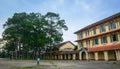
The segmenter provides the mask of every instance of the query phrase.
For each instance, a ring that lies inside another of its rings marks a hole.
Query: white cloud
[[[102,0],[90,0],[92,1],[86,0],[75,0],[75,4],[79,6],[80,6],[80,9],[81,7],[84,11],[89,12],[95,13],[93,12],[100,11],[98,9],[100,9],[101,1]],[[98,7],[99,7],[100,8],[98,8]]]
[[[88,11],[89,9],[90,11],[90,5],[84,1],[82,0],[75,0],[75,4],[78,5],[80,5],[81,8]]]
[[[66,0],[59,0],[60,4],[63,4],[65,1]]]

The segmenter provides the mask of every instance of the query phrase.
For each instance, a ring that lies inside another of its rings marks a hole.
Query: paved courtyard
[[[120,61],[114,62],[116,61],[107,61],[109,62],[105,61],[83,61],[73,60],[75,61],[71,60],[64,60],[66,61],[62,60],[43,60],[40,62],[40,66],[44,66],[42,67],[44,68],[40,68],[40,69],[120,69]],[[15,67],[24,67],[22,68],[27,67],[38,67],[39,68],[40,67],[38,66],[37,66],[35,61],[33,60],[12,60],[4,59],[0,59],[0,69],[19,69]],[[28,69],[30,68],[26,68]],[[37,68],[35,68],[33,68],[35,69]]]

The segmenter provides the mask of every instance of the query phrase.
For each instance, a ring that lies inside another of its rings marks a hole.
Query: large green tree
[[[49,12],[47,14],[43,15],[39,13],[30,13],[28,14],[24,12],[22,13],[16,13],[11,17],[13,18],[8,18],[8,19],[4,25],[5,31],[4,29],[3,35],[3,39],[7,41],[6,46],[4,48],[8,53],[12,51],[16,52],[17,54],[16,58],[17,57],[20,57],[21,55],[25,57],[30,51],[34,56],[32,57],[35,57],[39,55],[40,55],[41,51],[45,50],[49,48],[53,48],[55,45],[55,44],[59,43],[64,39],[62,38],[63,32],[61,31],[68,29],[66,25],[65,26],[65,21],[60,19],[59,15],[55,13]]]

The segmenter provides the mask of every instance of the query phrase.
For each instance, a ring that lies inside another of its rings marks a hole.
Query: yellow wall
[[[101,35],[103,36],[107,36],[107,43],[105,44],[101,44],[101,36],[97,37],[93,37],[96,38],[98,38],[99,42],[98,46],[101,46],[111,44],[110,39],[110,34],[105,34],[107,35]],[[83,35],[83,39],[84,38],[91,36],[94,36],[93,32],[93,28],[95,27],[93,27],[89,29],[89,36],[86,36],[86,32],[87,30],[82,31]],[[80,41],[83,41],[83,46],[86,47],[86,41],[89,40],[90,40],[90,47],[93,47],[92,42],[92,38],[88,39],[82,40]],[[120,18],[115,20],[114,21],[116,25],[116,29],[120,28],[120,26],[119,22]],[[104,23],[106,30],[106,32],[112,31],[110,30],[109,29],[109,22],[105,22],[107,23]],[[100,26],[102,25],[98,25],[97,27],[96,25],[96,35],[99,34],[100,34]],[[118,35],[118,37],[119,41],[115,43],[120,43],[120,32],[114,32],[112,33],[117,33]],[[81,47],[79,42],[80,42],[79,40],[78,45],[78,49],[80,49],[80,47]],[[78,34],[78,39],[80,39],[78,33],[77,36]],[[113,41],[112,43],[114,43]]]
[[[83,31],[82,30],[83,36],[83,38],[88,37],[86,35],[86,31],[89,30],[90,32],[89,31],[90,35],[90,36],[95,35],[93,33],[93,29],[94,27],[91,28]],[[114,21],[116,25],[116,29],[120,28],[119,20],[120,20],[120,19],[117,19],[115,20]],[[107,23],[104,23],[106,30],[107,33],[109,30],[109,22],[105,22]],[[100,34],[100,26],[102,25],[98,25],[97,27],[96,25],[96,34]],[[79,36],[80,33],[77,34],[78,38],[79,39],[80,39]]]
[[[77,39],[79,40],[78,43],[78,49],[80,49],[81,48],[80,43],[82,41],[83,41],[83,47],[86,47],[86,41],[89,40],[90,40],[90,47],[92,47],[103,46],[112,44],[116,43],[120,43],[120,35],[120,31],[118,32],[109,33],[107,34],[94,37],[88,38],[89,39],[84,39],[84,38],[92,36],[94,36],[93,29],[94,28],[96,27],[96,35],[107,32],[112,31],[110,30],[109,29],[109,23],[112,21],[108,21],[110,22],[106,22],[102,24],[95,26],[86,30],[81,31],[79,31],[83,33],[83,38],[84,40],[80,40],[80,37],[78,36],[80,36],[78,32],[77,35]],[[92,60],[94,57],[95,60],[104,59],[106,60],[111,59],[115,59],[114,51],[104,51],[100,52],[93,52],[92,56],[93,55],[91,58]],[[115,34],[113,33],[118,34],[118,39],[119,41],[111,42],[110,39],[110,34]],[[119,18],[112,20],[113,22],[114,20],[114,22],[116,26],[117,27],[113,30],[118,29],[120,29],[120,18]],[[103,36],[107,36],[107,43],[103,44],[101,44],[101,37]],[[92,39],[94,38],[98,38],[99,44],[94,46],[92,44]],[[100,33],[100,29],[101,25],[105,25],[105,30],[107,31],[103,32]],[[120,50],[118,50],[118,55],[117,55],[119,58],[118,60],[120,60],[120,55]],[[86,31],[89,30],[89,36],[86,36]]]
[[[69,42],[59,48],[59,51],[63,51],[67,48],[69,48],[74,49],[74,45]]]

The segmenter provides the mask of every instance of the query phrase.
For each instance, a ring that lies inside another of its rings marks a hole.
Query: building
[[[75,46],[72,42],[68,41],[61,43],[57,45],[56,44],[56,48],[54,50],[46,52],[43,56],[42,54],[43,57],[49,59],[62,60],[72,60],[79,59],[79,54],[78,50],[74,50]]]
[[[78,48],[80,51],[79,55],[80,60],[120,60],[120,13],[118,13],[116,14],[111,16],[99,21],[85,27],[75,32],[76,36],[77,34],[77,38],[76,42],[78,43]]]

